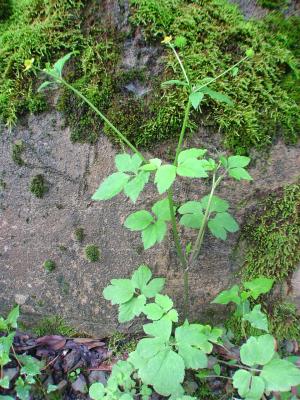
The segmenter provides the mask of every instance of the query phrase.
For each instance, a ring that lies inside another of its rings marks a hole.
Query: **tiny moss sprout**
[[[56,264],[53,260],[49,259],[44,262],[43,266],[46,271],[51,272],[56,268]]]
[[[21,140],[16,140],[12,145],[11,154],[12,160],[19,166],[25,165],[24,164],[24,162],[22,158],[22,154],[25,148],[24,142]]]
[[[91,262],[95,262],[99,261],[100,257],[100,252],[99,248],[95,245],[93,244],[89,244],[91,245],[87,245],[84,250],[86,259]]]
[[[81,227],[77,227],[74,232],[74,236],[77,241],[81,243],[84,241],[85,236],[84,229]]]
[[[30,186],[30,192],[36,196],[38,198],[43,198],[44,195],[47,191],[47,189],[43,175],[39,174],[38,174],[31,179]]]

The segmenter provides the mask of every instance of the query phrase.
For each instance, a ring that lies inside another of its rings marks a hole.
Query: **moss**
[[[49,259],[45,261],[43,265],[44,269],[48,271],[48,272],[52,272],[56,267],[56,265],[54,261],[50,259]]]
[[[87,245],[84,250],[86,259],[91,262],[95,262],[99,261],[100,257],[100,251],[98,247],[96,245],[90,244],[91,245]]]
[[[273,278],[280,281],[287,277],[294,269],[300,260],[300,221],[299,217],[300,203],[300,184],[293,184],[284,188],[281,193],[271,194],[258,206],[260,211],[249,216],[249,221],[243,229],[242,236],[246,239],[247,245],[242,273],[243,278],[248,280],[261,275]]]
[[[75,229],[74,234],[75,238],[78,242],[82,243],[85,237],[84,229],[81,227],[79,227]]]
[[[274,9],[279,9],[283,7],[288,5],[291,2],[288,0],[258,0],[258,4],[265,8]]]
[[[21,156],[25,148],[24,142],[21,140],[17,140],[12,144],[11,155],[13,161],[19,166],[25,165],[24,164],[24,162]]]
[[[200,117],[194,112],[193,121],[198,125],[211,123],[222,132],[225,146],[240,153],[245,153],[252,147],[263,148],[271,144],[276,135],[281,133],[287,142],[294,143],[297,139],[300,128],[300,108],[293,95],[293,84],[287,85],[282,84],[289,74],[295,86],[299,62],[298,55],[299,47],[292,43],[295,37],[299,37],[299,18],[286,19],[281,15],[271,15],[260,21],[246,21],[237,7],[224,0],[166,1],[162,7],[159,0],[132,1],[135,11],[133,18],[134,23],[145,26],[145,36],[155,41],[166,34],[185,37],[187,45],[179,51],[190,78],[195,82],[209,76],[216,76],[242,58],[246,49],[252,47],[255,52],[255,57],[245,62],[240,68],[239,73],[235,76],[228,75],[214,84],[211,88],[225,93],[233,99],[235,107],[220,105],[208,100],[204,101],[202,108],[203,113]],[[181,122],[177,116],[182,105],[182,99],[174,94],[174,88],[168,88],[159,94],[160,101],[156,111],[162,116],[176,119],[169,133],[171,137],[179,131]],[[159,138],[165,138],[164,125],[156,124],[151,115],[148,124],[143,122],[143,137],[152,138],[152,143]],[[171,79],[180,76],[181,72],[171,53],[166,57],[165,68],[160,80]],[[165,13],[171,17],[164,20]]]
[[[47,191],[47,189],[43,175],[39,174],[38,174],[31,179],[29,191],[33,194],[38,198],[42,198]]]
[[[48,316],[50,317],[43,318],[34,329],[33,332],[39,336],[52,335],[59,335],[69,337],[73,337],[77,336],[77,331],[64,321],[64,319],[58,316]]]
[[[12,1],[10,0],[0,0],[0,20],[4,20],[8,18],[12,13]]]
[[[108,348],[112,353],[112,357],[117,357],[124,356],[125,353],[130,353],[134,351],[136,349],[137,341],[136,339],[132,338],[128,335],[127,336],[120,332],[116,331],[113,335],[109,337]]]
[[[77,48],[83,40],[80,21],[80,11],[83,3],[79,0],[64,0],[57,2],[45,0],[19,0],[12,2],[12,15],[6,21],[0,21],[0,119],[9,125],[15,124],[18,116],[28,110],[32,112],[40,111],[45,108],[45,100],[41,95],[37,95],[32,83],[35,77],[34,72],[24,72],[24,59],[34,58],[37,66],[43,67],[46,62],[54,60],[67,51]]]

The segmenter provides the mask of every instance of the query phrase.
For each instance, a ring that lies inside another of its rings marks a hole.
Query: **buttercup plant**
[[[183,274],[184,284],[184,310],[187,317],[189,308],[189,290],[188,271],[195,262],[200,252],[207,227],[215,237],[225,240],[228,232],[232,233],[238,231],[238,224],[228,211],[229,203],[215,195],[215,191],[226,176],[231,177],[236,180],[253,180],[246,169],[250,161],[249,157],[236,155],[228,157],[221,156],[216,160],[207,156],[207,150],[198,148],[182,149],[182,145],[187,130],[191,109],[200,110],[202,100],[207,96],[216,101],[233,107],[233,103],[229,97],[210,88],[214,82],[229,73],[238,74],[238,66],[254,55],[252,49],[247,50],[244,58],[214,78],[206,77],[198,82],[191,82],[176,49],[185,46],[185,38],[179,37],[172,41],[172,37],[168,36],[162,42],[173,52],[182,72],[183,80],[170,80],[163,83],[163,87],[180,86],[186,95],[186,103],[182,127],[179,137],[173,164],[168,164],[157,158],[146,160],[139,150],[80,92],[63,78],[62,73],[65,63],[69,60],[73,53],[68,54],[56,62],[52,69],[49,65],[42,71],[52,79],[40,85],[39,91],[57,84],[63,85],[71,90],[87,103],[117,136],[134,154],[125,153],[116,155],[115,162],[117,171],[104,180],[92,197],[94,201],[108,200],[122,192],[135,203],[149,180],[153,177],[159,194],[164,196],[154,204],[150,212],[146,210],[140,210],[128,216],[124,224],[130,231],[140,231],[145,250],[162,241],[166,235],[168,222],[171,225],[176,249]],[[181,216],[179,223],[184,226],[198,231],[195,242],[184,249],[181,243],[176,218],[176,209],[174,205],[173,187],[176,177],[206,179],[211,178],[212,183],[210,193],[198,201],[188,201],[179,207],[178,212]],[[34,59],[25,61],[25,70],[30,69],[33,65]]]

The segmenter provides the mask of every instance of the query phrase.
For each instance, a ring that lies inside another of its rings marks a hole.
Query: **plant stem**
[[[102,112],[79,91],[61,77],[59,78],[45,70],[42,72],[45,72],[55,80],[60,83],[61,83],[76,94],[79,97],[84,100],[105,123],[112,129],[121,140],[123,142],[135,153],[139,155],[141,159],[145,162],[146,160],[143,156],[131,142],[116,128]]]
[[[238,368],[247,370],[257,372],[261,372],[261,370],[254,368],[247,367],[243,365],[237,364],[231,364],[228,362],[226,362],[222,360],[217,360],[219,364],[220,363],[234,368]]]
[[[184,67],[182,62],[177,52],[172,44],[170,44],[170,46],[180,66],[183,73],[185,79],[188,85],[190,86],[190,82]]]
[[[179,153],[180,153],[184,137],[186,130],[188,124],[191,105],[190,101],[188,100],[186,105],[185,110],[184,118],[178,143],[175,156],[174,165],[177,165]]]
[[[213,176],[213,180],[212,187],[210,192],[206,209],[202,223],[193,249],[190,258],[190,265],[194,265],[193,264],[197,258],[201,249],[205,232],[205,230],[210,214],[210,208],[215,189],[216,189],[223,177],[222,174],[216,181],[216,172],[214,172]]]

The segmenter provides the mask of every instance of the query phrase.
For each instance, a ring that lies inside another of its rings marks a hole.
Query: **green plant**
[[[12,144],[12,148],[11,155],[13,161],[19,166],[25,165],[24,164],[24,162],[21,156],[25,148],[24,142],[21,140],[17,140]]]
[[[79,227],[75,229],[74,234],[75,238],[78,242],[82,243],[85,237],[84,229],[81,227]]]
[[[62,317],[55,315],[53,316],[45,317],[38,322],[37,326],[35,326],[33,330],[35,334],[39,336],[52,335],[58,335],[70,337],[74,337],[78,335],[78,333],[74,328],[67,324],[67,323]]]
[[[88,261],[92,262],[96,262],[99,261],[100,257],[100,251],[98,247],[95,245],[91,244],[86,246],[84,252],[85,250],[85,255]]]
[[[279,9],[283,7],[288,5],[290,2],[290,0],[258,0],[258,4],[262,6],[263,7],[271,9]]]
[[[92,384],[88,393],[93,400],[133,399],[137,395],[142,395],[144,400],[150,397],[152,388],[158,393],[171,399],[196,399],[185,395],[182,385],[187,370],[195,371],[201,381],[213,377],[228,380],[241,397],[248,400],[260,400],[266,393],[290,391],[292,387],[300,384],[300,370],[295,364],[298,358],[291,361],[281,357],[277,351],[275,338],[270,335],[267,316],[261,311],[261,305],[255,305],[251,310],[250,299],[257,300],[260,295],[268,293],[272,287],[274,280],[262,277],[243,283],[243,290],[236,285],[228,290],[221,292],[213,302],[217,304],[233,303],[236,307],[235,313],[257,330],[259,335],[247,337],[238,352],[230,353],[229,342],[222,329],[199,324],[190,324],[187,320],[181,325],[174,328],[173,324],[178,321],[178,313],[173,307],[173,301],[166,295],[159,294],[165,282],[163,278],[152,278],[152,274],[148,266],[142,265],[135,271],[130,279],[113,279],[103,292],[104,298],[119,306],[119,322],[126,322],[144,313],[150,322],[142,326],[146,336],[139,341],[135,351],[131,352],[126,362],[122,361],[115,365],[106,387],[100,383]],[[225,360],[219,355],[209,359],[210,355],[217,347],[225,350],[227,356]],[[232,374],[223,367],[236,371]]]
[[[4,20],[6,19],[11,15],[12,11],[12,1],[10,0],[0,0],[0,20]]]
[[[31,180],[29,189],[31,193],[35,195],[38,198],[42,198],[47,191],[47,187],[45,183],[44,176],[40,174],[39,174],[35,176],[31,179]]]
[[[56,265],[54,261],[50,259],[49,259],[45,261],[43,265],[44,269],[48,271],[48,272],[52,272],[56,267]]]

